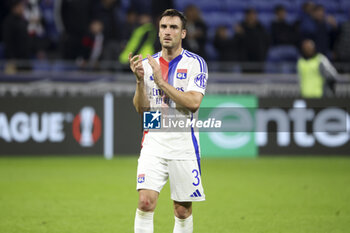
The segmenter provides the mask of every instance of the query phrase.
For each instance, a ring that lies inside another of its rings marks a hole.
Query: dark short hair
[[[183,13],[175,9],[168,9],[164,11],[160,17],[160,21],[163,17],[169,16],[170,17],[179,17],[182,23],[182,29],[186,29],[187,19]]]
[[[282,5],[276,5],[274,9],[274,13],[276,14],[281,11],[286,11],[285,7]]]
[[[256,12],[255,8],[247,8],[244,10],[244,14],[247,15],[252,13],[256,13]]]
[[[317,4],[316,6],[315,4],[314,11],[319,10],[325,10],[324,6],[321,4]]]
[[[7,2],[7,3],[10,8],[11,9],[12,9],[18,5],[22,3],[24,3],[24,1],[22,0],[11,0]]]

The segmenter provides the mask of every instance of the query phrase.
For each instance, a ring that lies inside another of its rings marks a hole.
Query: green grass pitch
[[[210,233],[350,233],[350,159],[343,157],[309,157],[303,158],[270,157],[254,159],[202,159],[202,175],[207,201],[194,204],[194,232]],[[119,158],[107,161],[100,157],[37,157],[33,158],[17,157],[2,157],[0,161],[0,233],[132,233],[137,200],[137,194],[135,190],[137,158]],[[173,213],[168,183],[161,193],[155,216],[155,232],[164,233],[173,231]]]

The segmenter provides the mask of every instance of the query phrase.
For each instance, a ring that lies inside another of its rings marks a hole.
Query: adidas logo
[[[189,196],[191,197],[201,197],[202,196],[198,189],[191,195]]]

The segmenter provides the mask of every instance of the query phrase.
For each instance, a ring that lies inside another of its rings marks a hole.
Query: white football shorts
[[[144,189],[152,190],[160,192],[169,178],[171,195],[172,200],[180,202],[184,202],[205,201],[205,196],[202,184],[200,168],[200,163],[196,160],[171,160],[153,156],[146,156],[141,154],[140,158],[138,159],[137,178],[137,190]]]

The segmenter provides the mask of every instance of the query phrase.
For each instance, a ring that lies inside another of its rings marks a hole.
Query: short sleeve
[[[197,56],[195,61],[194,61],[192,66],[189,72],[189,81],[187,89],[187,91],[194,91],[202,93],[204,96],[206,88],[208,77],[208,72],[207,65],[203,58]]]

